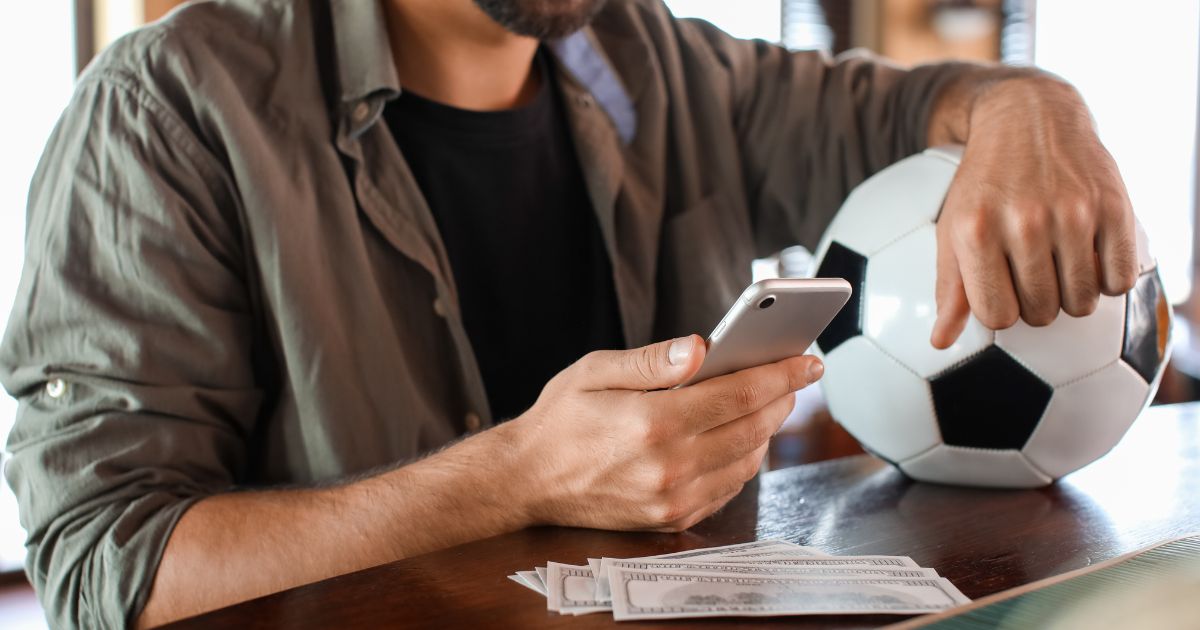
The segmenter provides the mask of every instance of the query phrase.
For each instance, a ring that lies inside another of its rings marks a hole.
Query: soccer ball
[[[935,222],[962,153],[960,148],[942,146],[905,159],[872,176],[852,192],[825,233],[815,255],[817,277],[843,277],[851,283],[855,294],[815,343],[828,368],[821,382],[832,416],[869,450],[915,479],[943,483],[1014,488],[1043,486],[1092,462],[1114,447],[1157,390],[1169,350],[1171,312],[1143,229],[1137,226],[1139,278],[1128,295],[1101,298],[1095,313],[1078,319],[1061,312],[1052,325],[1034,328],[1022,322],[1002,331],[989,330],[972,316],[955,345],[937,351],[929,342],[935,317],[936,242]]]

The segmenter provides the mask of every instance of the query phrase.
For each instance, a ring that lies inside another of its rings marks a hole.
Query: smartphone
[[[683,386],[751,367],[771,363],[804,353],[847,302],[852,292],[851,285],[842,278],[788,278],[762,280],[749,286],[707,338],[707,351],[702,367]]]

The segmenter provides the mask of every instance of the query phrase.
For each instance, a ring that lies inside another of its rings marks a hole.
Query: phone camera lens
[[[760,309],[764,309],[768,308],[774,304],[775,300],[775,296],[767,296],[759,302],[758,306]]]

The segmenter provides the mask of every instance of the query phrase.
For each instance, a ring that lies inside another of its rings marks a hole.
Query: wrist
[[[1049,73],[1035,71],[996,80],[980,92],[969,114],[968,137],[1000,134],[1007,137],[1022,129],[1034,132],[1039,140],[1046,140],[1058,135],[1094,131],[1094,124],[1081,96],[1070,84]]]
[[[339,514],[365,514],[361,521],[377,523],[382,540],[389,541],[391,558],[396,559],[523,529],[531,524],[527,496],[532,485],[529,481],[524,450],[518,446],[519,436],[509,422],[469,437],[416,462],[350,484]]]
[[[1023,69],[1019,73],[1000,76],[981,85],[974,96],[969,115],[972,126],[978,120],[1008,113],[1026,118],[1030,109],[1037,113],[1048,112],[1077,114],[1081,111],[1087,113],[1082,98],[1072,85],[1054,75],[1039,70]]]
[[[1081,97],[1070,84],[1053,74],[1034,68],[1020,68],[985,66],[969,71],[945,88],[935,101],[928,125],[927,142],[929,146],[948,144],[966,144],[972,135],[991,123],[1019,125],[1041,120],[1043,112],[1069,112],[1073,115],[1081,111],[1090,123]]]
[[[503,423],[468,439],[462,446],[471,448],[468,457],[476,462],[474,483],[485,490],[488,497],[487,501],[508,530],[523,529],[543,522],[538,506],[542,504],[543,486],[538,474],[542,467],[536,463],[545,458],[545,453],[537,448],[530,430],[537,431],[526,414]]]

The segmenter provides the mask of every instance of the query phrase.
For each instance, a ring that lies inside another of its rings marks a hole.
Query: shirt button
[[[433,300],[433,309],[436,314],[441,317],[445,317],[447,315],[447,311],[444,300],[440,297]]]
[[[366,120],[370,113],[371,109],[367,102],[363,101],[358,103],[353,110],[352,115],[355,121],[360,123]]]
[[[468,431],[473,432],[478,431],[481,426],[481,420],[478,414],[470,412],[465,415],[465,424]]]
[[[45,390],[47,395],[51,398],[57,399],[61,397],[66,393],[67,387],[66,383],[61,379],[52,379],[46,383]]]

